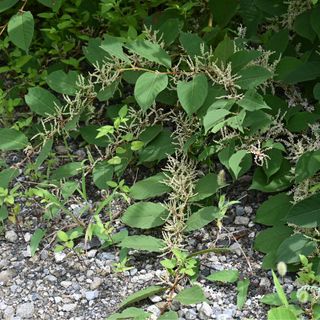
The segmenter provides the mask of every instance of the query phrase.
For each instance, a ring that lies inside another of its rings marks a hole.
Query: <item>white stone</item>
[[[72,282],[70,281],[63,281],[60,283],[62,287],[67,288],[69,288],[72,284]]]
[[[234,222],[237,225],[249,225],[247,224],[251,221],[250,220],[248,217],[244,216],[236,216]]]
[[[85,298],[89,301],[96,299],[99,295],[99,291],[95,290],[93,291],[89,291],[85,292]]]
[[[65,304],[62,306],[62,310],[68,312],[74,311],[77,306],[77,304],[75,303],[68,303],[70,304]]]
[[[154,303],[156,303],[162,301],[162,298],[159,296],[155,295],[148,298]]]
[[[229,248],[230,250],[234,252],[239,256],[241,256],[242,252],[241,251],[241,247],[239,243],[236,242],[232,244]]]
[[[62,252],[55,252],[54,255],[55,261],[58,263],[63,261],[66,256],[66,254]]]
[[[161,311],[156,305],[152,305],[146,308],[147,312],[149,312],[156,316],[157,317],[159,317],[161,315]]]
[[[93,281],[90,285],[90,289],[93,290],[97,289],[103,282],[103,279],[102,279],[98,277],[94,277],[93,280]]]
[[[14,230],[10,230],[6,232],[5,235],[5,239],[8,240],[8,241],[13,243],[17,241],[18,240],[18,236]]]
[[[28,319],[33,317],[34,309],[34,307],[33,303],[28,303],[30,302],[21,304],[17,307],[16,314],[18,316],[22,318]]]
[[[200,319],[205,320],[210,319],[213,313],[211,306],[206,302],[203,302],[200,307],[199,310],[199,315]]]

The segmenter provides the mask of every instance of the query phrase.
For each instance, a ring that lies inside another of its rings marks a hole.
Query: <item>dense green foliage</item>
[[[72,220],[76,227],[57,231],[56,251],[73,249],[79,237],[89,241],[96,235],[103,243],[103,248],[117,244],[122,258],[117,269],[126,270],[126,253],[131,249],[168,254],[161,263],[175,283],[187,277],[191,285],[173,298],[185,305],[205,301],[201,288],[194,283],[199,273],[197,255],[219,248],[210,248],[205,252],[184,252],[185,236],[214,222],[220,232],[224,228],[223,220],[228,210],[238,200],[227,201],[224,189],[246,175],[253,176],[249,189],[271,194],[257,211],[256,222],[267,226],[255,239],[255,249],[264,252],[263,269],[275,269],[278,263],[285,263],[290,270],[315,277],[301,277],[305,295],[288,301],[277,278],[273,272],[277,294],[265,299],[265,303],[278,306],[269,312],[268,319],[298,319],[303,308],[292,307],[298,301],[306,301],[314,311],[313,319],[319,319],[319,302],[314,288],[319,284],[320,166],[320,5],[315,1],[226,0],[192,1],[116,1],[48,0],[28,1],[4,0],[0,5],[2,29],[0,80],[0,150],[3,156],[0,165],[0,220],[3,224],[19,222],[19,206],[14,199],[22,194],[28,198],[28,205],[41,201],[44,225],[50,229],[61,216]],[[248,279],[238,280],[239,274],[233,270],[212,274],[207,278],[212,281],[238,282],[238,309],[244,305],[249,283]],[[113,225],[113,216],[106,216],[104,209],[116,198],[123,198],[129,206],[119,219],[130,229],[118,231]],[[150,287],[129,297],[120,308],[126,307],[153,294],[167,290],[170,303],[176,288],[177,287]],[[148,171],[149,176],[128,187],[127,173],[132,167]],[[31,249],[34,254],[47,234],[43,227],[36,230],[31,240]],[[5,158],[12,151],[24,151],[25,159],[11,168]],[[130,308],[123,311],[119,317],[136,314],[135,319],[146,319],[149,315],[140,309]],[[84,204],[76,215],[67,206],[76,196],[81,196]],[[11,184],[19,174],[20,167],[33,185]],[[89,203],[89,187],[100,191],[101,197],[94,205]],[[72,154],[70,146],[75,143],[86,151],[83,156]],[[162,230],[162,237],[156,232],[144,233],[145,229]],[[139,234],[130,235],[132,228],[140,229]],[[115,314],[108,319],[118,319]]]

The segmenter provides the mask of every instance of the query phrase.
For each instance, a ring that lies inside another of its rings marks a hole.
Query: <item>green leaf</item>
[[[209,0],[209,7],[212,14],[213,20],[222,28],[224,28],[229,22],[236,13],[238,9],[239,3],[237,0],[226,0],[222,1],[218,0]]]
[[[281,285],[276,275],[273,270],[271,270],[272,272],[273,281],[279,298],[281,302],[284,306],[288,307],[289,304],[287,298]]]
[[[194,56],[200,56],[201,54],[201,46],[204,46],[205,51],[208,51],[208,47],[207,45],[197,34],[193,33],[187,33],[181,32],[179,40],[183,48],[184,48],[188,55],[194,58]]]
[[[168,77],[166,74],[162,74],[157,72],[144,72],[138,79],[135,85],[134,91],[134,95],[136,100],[143,111],[147,111],[149,107],[151,107],[154,102],[157,95],[167,87],[168,83]]]
[[[52,115],[56,113],[56,105],[60,107],[61,105],[60,101],[51,93],[47,90],[40,87],[34,87],[28,89],[28,93],[25,97],[26,104],[29,106],[32,111],[41,116]]]
[[[283,160],[282,151],[274,148],[275,149],[268,150],[264,153],[269,157],[267,160],[263,165],[262,167],[268,179],[274,175],[274,174],[280,170],[282,163]]]
[[[192,80],[187,82],[185,81],[179,81],[177,87],[177,92],[179,100],[184,110],[190,115],[194,113],[201,107],[205,100],[208,93],[208,82],[206,76],[203,74],[197,74]]]
[[[110,55],[104,50],[100,47],[101,45],[101,41],[103,41],[99,38],[92,38],[88,40],[87,46],[83,47],[83,51],[86,59],[92,64],[97,64],[101,65],[107,58],[110,58]]]
[[[234,52],[235,45],[233,40],[232,40],[226,36],[217,46],[215,49],[214,54],[215,58],[219,59],[217,60],[225,64],[226,62]]]
[[[151,252],[160,252],[165,248],[165,244],[163,240],[151,236],[147,236],[141,235],[140,236],[136,235],[137,236],[129,236],[124,239],[119,245],[121,247],[138,250],[143,250]]]
[[[220,216],[219,208],[212,206],[208,207],[206,207],[199,210],[194,213],[190,216],[186,222],[186,226],[185,231],[188,232],[195,230],[200,229],[208,224]]]
[[[2,0],[0,4],[0,13],[5,11],[9,9],[15,5],[19,0]]]
[[[294,234],[288,238],[283,241],[278,248],[277,253],[277,261],[282,261],[288,264],[293,263],[299,263],[300,261],[299,255],[310,256],[317,248],[317,243],[308,239],[302,234]]]
[[[58,70],[53,72],[48,75],[46,81],[50,88],[55,91],[59,93],[74,96],[76,93],[78,89],[76,83],[78,79],[79,73],[76,71],[71,71],[67,73],[66,73],[62,70]]]
[[[163,131],[163,127],[159,125],[148,126],[141,134],[140,133],[139,140],[143,141],[144,145],[147,145],[152,141]]]
[[[45,143],[41,149],[41,150],[35,162],[35,170],[37,170],[47,158],[49,155],[52,149],[53,141],[53,139],[48,139]]]
[[[30,242],[31,254],[33,257],[35,253],[38,248],[41,241],[45,235],[46,233],[46,231],[38,227],[32,236]]]
[[[0,221],[2,222],[7,219],[8,215],[8,211],[6,206],[4,205],[3,204],[0,208]]]
[[[65,242],[66,242],[70,239],[69,238],[66,232],[65,232],[61,230],[60,230],[58,231],[57,232],[57,237],[60,241]]]
[[[174,300],[178,301],[183,304],[186,305],[201,303],[202,302],[207,301],[205,297],[204,293],[201,287],[200,287],[196,285],[188,288],[186,288],[184,289],[175,296]]]
[[[291,116],[288,121],[286,126],[289,131],[294,132],[300,133],[302,131],[308,130],[310,125],[311,124],[315,123],[320,119],[320,115],[315,113],[307,112],[301,111],[303,112],[298,112]]]
[[[246,92],[243,98],[236,103],[244,109],[250,111],[255,111],[261,109],[270,109],[270,107],[264,102],[263,97],[259,94],[257,93],[255,89],[251,89]]]
[[[52,180],[56,180],[65,179],[69,178],[78,174],[82,171],[83,167],[84,167],[82,162],[72,162],[61,166],[52,172],[50,179]]]
[[[262,52],[255,50],[251,50],[249,51],[238,51],[233,54],[229,59],[229,62],[231,62],[233,72],[236,73],[243,68],[250,62],[253,60],[254,60],[261,56]]]
[[[166,312],[157,319],[159,320],[178,320],[178,314],[176,312],[172,311],[167,311],[169,312]]]
[[[121,220],[123,223],[131,227],[135,228],[148,229],[163,225],[169,213],[164,206],[158,203],[146,202],[140,202],[130,206],[125,212],[122,217]]]
[[[124,44],[121,38],[114,37],[109,35],[104,35],[104,39],[101,43],[100,48],[101,48],[107,52],[112,56],[117,57],[117,58],[126,62],[130,62],[129,58],[127,56],[123,51],[123,48]]]
[[[232,171],[235,177],[236,178],[237,178],[242,174],[243,174],[250,169],[252,163],[251,159],[251,155],[245,150],[239,150],[229,158],[229,167]]]
[[[303,182],[302,181],[315,175],[320,169],[320,150],[316,150],[318,151],[312,151],[306,152],[300,156],[300,157],[296,165],[296,169],[295,171],[296,175],[295,179],[297,183]]]
[[[253,89],[263,83],[267,80],[271,78],[273,74],[268,70],[267,69],[260,66],[249,66],[239,71],[238,75],[242,77],[236,81],[236,84],[240,86],[243,89]]]
[[[162,38],[166,45],[169,45],[174,42],[174,41],[178,36],[182,27],[183,27],[183,23],[184,22],[179,19],[175,18],[170,18],[165,20],[165,22],[160,25],[157,29],[159,32],[159,36],[162,36]]]
[[[268,311],[268,320],[278,320],[282,319],[289,320],[298,320],[298,319],[295,315],[292,310],[284,306],[283,306],[276,308],[272,308],[272,309]]]
[[[120,313],[116,313],[107,318],[106,320],[119,320],[121,319],[126,320],[130,319],[131,320],[145,320],[149,319],[151,314],[144,311],[144,310],[132,307],[125,309],[124,311]]]
[[[278,248],[283,241],[289,237],[293,232],[292,228],[289,227],[284,225],[277,225],[275,226],[267,229],[260,232],[255,239],[254,248],[264,253],[268,253],[277,251]]]
[[[159,174],[149,177],[143,180],[141,180],[135,183],[130,189],[130,196],[134,199],[138,200],[142,200],[159,196],[163,195],[163,194],[168,192],[172,189],[163,183],[162,183],[166,178],[164,174],[163,173],[159,173]]]
[[[233,283],[237,281],[239,277],[239,273],[238,270],[221,270],[223,271],[218,271],[213,273],[205,278],[211,281],[216,281],[224,283]]]
[[[95,166],[93,170],[93,180],[95,185],[100,189],[105,190],[103,189],[108,189],[107,182],[107,181],[111,181],[113,177],[114,169],[112,165],[108,164],[108,162],[106,161],[101,161],[103,162],[98,162]]]
[[[248,290],[250,283],[249,279],[246,279],[238,281],[237,286],[237,292],[238,290],[237,297],[237,308],[241,310],[245,304],[247,296]]]
[[[314,30],[318,37],[319,40],[320,38],[320,22],[319,7],[315,7],[312,11],[311,13],[311,17],[310,21],[312,29]]]
[[[20,174],[18,169],[12,168],[8,168],[3,170],[0,172],[0,187],[6,189],[8,189],[10,182]],[[0,138],[1,136],[1,128],[0,130]],[[0,144],[0,148],[1,150],[1,146]]]
[[[281,306],[282,304],[281,300],[280,299],[278,294],[276,293],[270,293],[272,294],[267,294],[263,296],[260,300],[260,302],[264,303],[264,304],[276,306]]]
[[[80,129],[80,133],[82,137],[88,144],[92,144],[101,147],[105,147],[109,145],[108,138],[105,136],[100,138],[96,138],[97,134],[99,133],[98,129],[102,127],[98,125],[88,125],[86,126],[82,126]]]
[[[218,123],[224,120],[225,116],[226,116],[231,113],[227,110],[223,109],[217,109],[210,107],[207,112],[203,119],[203,125],[205,129],[205,133],[206,133]]]
[[[156,137],[155,139],[150,142],[147,146],[142,149],[139,155],[140,164],[141,163],[149,162],[154,161],[158,161],[167,158],[167,155],[171,155],[175,151],[175,147],[173,144],[173,139],[171,136],[171,132],[167,129],[163,129]],[[143,141],[143,140],[140,135],[139,139]]]
[[[320,75],[320,62],[316,61],[311,61],[313,62],[306,62],[301,64],[301,63],[290,72],[287,73],[284,77],[283,81],[288,84],[296,84],[296,83],[308,81],[313,80],[319,77]]]
[[[308,10],[302,13],[295,18],[293,26],[294,31],[302,37],[307,39],[313,42],[316,37],[316,34],[312,27],[311,22],[312,17],[311,16],[311,12],[312,11]]]
[[[205,199],[219,191],[217,190],[223,186],[219,186],[218,182],[218,178],[216,174],[214,173],[209,173],[198,180],[195,185],[195,191],[194,189],[195,196],[194,196],[189,200],[192,202],[199,201]]]
[[[32,13],[29,11],[24,12],[19,12],[10,18],[8,25],[8,33],[10,41],[19,48],[27,52],[31,44],[32,39],[34,31],[34,21]]]
[[[257,211],[255,222],[270,226],[277,225],[283,221],[292,206],[291,202],[292,198],[285,193],[281,193],[274,196],[269,197],[269,199],[262,204]]]
[[[320,226],[320,198],[319,194],[316,194],[299,202],[293,206],[286,217],[286,222],[291,223],[303,228],[315,228]]]
[[[155,44],[147,40],[137,40],[133,42],[130,42],[132,43],[126,45],[126,46],[129,50],[150,61],[164,66],[168,68],[171,68],[171,59],[167,52],[163,49],[157,44]]]
[[[120,308],[127,307],[125,306],[131,305],[135,303],[145,299],[149,297],[160,293],[166,290],[167,289],[166,287],[158,286],[150,286],[146,288],[145,288],[134,293],[129,296],[120,304]]]
[[[19,150],[20,150],[26,147],[28,143],[28,140],[26,136],[21,132],[14,129],[8,128],[0,128],[0,150],[4,151]]]

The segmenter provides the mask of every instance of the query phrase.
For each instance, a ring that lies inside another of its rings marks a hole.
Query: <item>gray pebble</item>
[[[5,235],[5,239],[9,241],[10,242],[14,243],[18,240],[18,236],[14,230],[10,230],[6,232]]]
[[[77,305],[76,303],[67,303],[69,304],[65,304],[62,306],[62,310],[68,312],[74,311],[76,309]]]
[[[199,318],[203,320],[206,320],[211,318],[213,313],[211,306],[206,302],[203,302],[200,306],[198,310],[199,312]]]
[[[29,303],[25,303],[18,305],[16,312],[16,315],[22,318],[28,319],[33,317],[34,310],[34,306],[32,302],[27,302]]]
[[[240,247],[239,243],[236,242],[234,243],[228,248],[237,254],[239,256],[241,256],[242,252],[241,251],[241,245]]]
[[[99,295],[99,291],[95,290],[93,291],[89,291],[85,292],[85,298],[89,301],[96,299]]]
[[[250,221],[251,220],[247,217],[243,216],[236,216],[234,222],[237,225],[248,225],[248,224]]]

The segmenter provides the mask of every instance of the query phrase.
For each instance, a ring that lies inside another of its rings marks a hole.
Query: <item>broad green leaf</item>
[[[213,20],[222,28],[224,28],[229,22],[236,13],[239,6],[239,2],[236,0],[226,0],[222,1],[218,0],[209,0],[209,7],[212,14]]]
[[[207,301],[205,297],[204,293],[201,287],[196,285],[193,286],[188,288],[186,288],[184,289],[175,296],[174,300],[178,301],[183,304],[186,305],[201,303],[202,302]]]
[[[272,308],[272,309],[268,311],[268,320],[278,320],[282,319],[289,320],[298,320],[298,319],[291,309],[288,308],[284,306],[281,306],[277,308]]]
[[[164,206],[158,203],[146,202],[140,202],[130,206],[125,212],[122,217],[121,220],[123,223],[131,227],[135,228],[148,229],[160,226],[164,224],[167,217],[169,213]]]
[[[175,18],[170,18],[165,20],[165,22],[160,25],[157,29],[159,33],[159,36],[162,36],[163,41],[168,45],[169,45],[174,42],[174,41],[178,36],[182,27],[183,27],[183,23],[184,22],[179,19]]]
[[[244,161],[248,158],[248,155],[250,160],[251,160],[251,155],[245,150],[240,150],[238,151],[230,157],[229,162],[229,167],[232,171],[236,179],[237,178],[238,178],[241,172],[241,174],[242,174],[246,172],[251,166],[252,161]]]
[[[95,145],[101,147],[105,147],[109,145],[109,142],[107,137],[105,136],[100,138],[96,138],[99,132],[98,129],[102,127],[101,126],[95,125],[89,125],[85,126],[82,126],[80,129],[80,133],[83,139],[89,144]]]
[[[194,196],[189,200],[192,202],[199,201],[209,197],[217,192],[219,188],[223,187],[218,185],[218,178],[216,174],[214,173],[209,173],[198,180],[195,185],[195,191],[194,189],[195,196]]]
[[[312,20],[311,14],[312,10],[306,10],[296,17],[294,20],[293,28],[296,33],[302,37],[307,39],[313,42],[316,37],[316,33],[312,27],[311,18]]]
[[[58,70],[53,72],[48,75],[46,81],[50,88],[56,92],[63,94],[74,96],[76,93],[78,89],[76,83],[78,79],[79,73],[76,71],[71,71],[67,73],[66,73],[62,70]]]
[[[299,202],[293,206],[286,217],[286,222],[291,223],[303,228],[315,228],[320,226],[320,198],[319,194],[316,194]]]
[[[135,85],[134,91],[134,95],[136,100],[143,111],[147,111],[148,108],[152,106],[158,94],[166,88],[168,84],[168,77],[166,74],[162,74],[157,72],[144,72],[138,79]]]
[[[262,167],[264,171],[264,172],[268,178],[269,179],[277,172],[280,170],[282,163],[283,160],[282,151],[278,149],[274,148],[275,149],[268,150],[264,153],[269,157],[265,162]]]
[[[28,93],[25,97],[26,104],[30,107],[31,110],[37,114],[42,116],[51,115],[55,113],[56,113],[56,106],[61,106],[60,102],[52,93],[47,90],[40,87],[34,87],[28,89]]]
[[[316,83],[313,89],[313,94],[315,99],[319,101],[320,99],[320,82]]]
[[[293,71],[302,66],[303,66],[303,62],[297,58],[295,57],[290,56],[286,56],[282,58],[276,67],[274,80],[279,81],[286,81],[286,79],[290,79],[292,75],[290,75]]]
[[[188,55],[194,58],[194,56],[200,56],[201,54],[201,46],[203,46],[206,52],[208,49],[208,47],[204,40],[200,38],[197,34],[193,33],[187,33],[181,32],[179,40],[183,48],[184,48]]]
[[[239,271],[237,270],[221,270],[223,271],[218,271],[213,273],[205,278],[211,281],[216,281],[224,283],[233,283],[237,281],[239,277]]]
[[[121,313],[116,313],[105,319],[107,320],[122,320],[120,319],[126,320],[130,319],[131,320],[145,320],[149,319],[151,314],[147,312],[144,311],[144,310],[133,307],[130,307],[122,311]]]
[[[166,312],[157,319],[159,320],[178,320],[178,314],[176,312],[172,311],[167,311],[169,312]]]
[[[240,86],[243,89],[253,89],[272,77],[272,73],[268,70],[267,69],[260,66],[249,66],[239,71],[238,75],[242,77],[236,81],[236,84]]]
[[[158,174],[139,181],[134,184],[130,189],[130,196],[134,199],[138,200],[142,200],[159,196],[170,191],[172,189],[163,183],[162,183],[166,178],[164,174],[162,172]]]
[[[163,128],[162,126],[158,125],[148,126],[140,135],[138,140],[143,141],[144,145],[147,145],[152,141],[162,132]]]
[[[300,156],[300,157],[296,165],[296,169],[295,171],[296,177],[295,179],[297,183],[301,182],[305,179],[309,178],[315,175],[320,169],[320,150],[316,150],[318,151],[312,151],[306,152]]]
[[[66,179],[76,175],[80,173],[84,167],[83,162],[72,162],[61,166],[53,171],[50,178],[51,180],[55,180]]]
[[[277,225],[283,221],[292,206],[291,202],[292,198],[285,193],[281,193],[274,196],[272,196],[261,205],[257,211],[255,222],[270,226]]]
[[[174,153],[175,149],[173,142],[174,141],[171,135],[171,132],[167,129],[163,129],[156,137],[155,139],[150,142],[147,146],[142,149],[139,155],[139,162],[141,163],[154,161],[158,161],[164,159],[169,155],[173,153]],[[140,136],[139,140],[143,140]]]
[[[247,297],[248,290],[250,283],[249,279],[242,279],[244,280],[239,280],[237,284],[237,308],[241,310],[245,304]]]
[[[103,162],[98,162],[95,166],[92,173],[93,177],[94,184],[100,189],[107,189],[109,188],[107,184],[108,181],[111,181],[113,176],[114,170],[113,166],[107,163],[109,162],[106,161],[101,161]]]
[[[225,64],[226,62],[234,52],[235,45],[233,40],[232,40],[226,36],[217,46],[215,49],[214,54],[215,58],[219,61]]]
[[[15,45],[26,52],[28,52],[29,47],[30,47],[34,31],[34,21],[32,13],[29,11],[24,12],[19,12],[10,18],[8,25],[8,33],[10,41]]]
[[[52,9],[54,11],[52,12],[57,12],[60,8],[63,2],[63,0],[37,0],[37,1],[46,6]]]
[[[28,143],[28,140],[26,136],[21,132],[14,129],[8,128],[0,128],[0,150],[4,151],[19,150],[20,150],[26,147]]]
[[[40,152],[35,162],[35,170],[37,170],[43,163],[46,160],[50,153],[52,149],[53,141],[52,137],[51,139],[48,139],[42,147]]]
[[[30,242],[31,254],[33,257],[35,253],[38,248],[41,241],[45,235],[46,233],[46,231],[38,227],[32,236]]]
[[[293,232],[292,228],[289,227],[284,225],[277,225],[275,226],[267,229],[260,232],[255,239],[254,248],[264,253],[267,253],[277,251],[278,248],[283,241],[289,237]]]
[[[263,296],[260,300],[260,302],[261,302],[268,305],[277,306],[281,306],[282,304],[281,300],[280,299],[278,294],[276,293],[270,293],[272,294],[267,294]]]
[[[315,7],[312,11],[311,14],[311,18],[310,23],[311,21],[311,26],[317,35],[319,40],[320,38],[320,22],[319,7]]]
[[[192,80],[187,82],[185,81],[179,81],[177,87],[177,92],[179,100],[184,110],[190,115],[194,113],[201,107],[205,100],[208,92],[208,82],[206,77],[203,73],[195,76]]]
[[[301,133],[299,132],[304,131],[308,130],[310,125],[315,123],[320,120],[320,116],[319,114],[303,111],[295,113],[293,116],[292,115],[289,119],[286,126],[289,131],[294,132]]]
[[[288,307],[289,304],[287,298],[283,289],[276,275],[273,270],[271,270],[272,272],[273,281],[279,298],[281,302],[284,306]]]
[[[151,236],[147,236],[141,235],[140,236],[136,235],[137,236],[129,236],[124,239],[119,245],[121,247],[138,250],[142,250],[152,252],[161,252],[165,247],[165,242],[162,240]]]
[[[270,107],[264,102],[263,97],[259,94],[257,93],[255,89],[251,89],[246,92],[243,98],[236,103],[239,105],[244,109],[250,111],[255,111],[261,109],[270,109]]]
[[[211,222],[215,219],[219,217],[220,213],[218,208],[213,206],[209,206],[211,207],[206,207],[199,210],[194,213],[190,216],[186,222],[186,226],[185,231],[187,232],[199,229],[205,226]]]
[[[288,238],[283,241],[278,248],[277,253],[277,261],[282,261],[288,264],[292,263],[296,263],[300,262],[299,255],[307,256],[313,253],[317,248],[317,243],[307,238],[302,234],[294,234]]]
[[[8,218],[8,211],[6,206],[4,205],[3,204],[0,208],[0,221],[2,222]]]
[[[243,68],[250,62],[253,60],[254,60],[261,56],[262,52],[255,50],[246,51],[248,50],[244,51],[238,51],[233,54],[229,59],[229,62],[231,62],[233,72],[236,73]]]
[[[86,59],[92,64],[96,65],[97,64],[102,65],[103,61],[110,58],[110,55],[104,50],[100,47],[101,45],[102,40],[99,38],[92,38],[88,40],[87,46],[83,47],[83,51]]]
[[[135,303],[145,299],[149,297],[160,293],[166,290],[167,289],[166,287],[158,286],[150,286],[146,288],[138,291],[134,293],[129,296],[121,303],[120,308],[127,307],[125,306],[131,305]]]
[[[100,89],[97,94],[97,98],[100,102],[104,101],[108,101],[109,100],[114,96],[115,92],[117,89],[119,85],[120,80],[118,79],[113,82],[113,83],[108,86],[107,85],[104,89]]]
[[[150,61],[164,66],[168,68],[171,68],[171,59],[167,52],[163,49],[157,44],[155,44],[147,40],[137,40],[133,42],[130,42],[132,43],[126,45],[126,46],[129,50]]]
[[[267,42],[265,45],[266,49],[267,49],[276,53],[277,57],[278,56],[283,53],[286,49],[288,45],[289,41],[289,33],[288,29],[284,29],[277,32],[275,32]]]
[[[124,44],[121,38],[114,37],[109,35],[105,35],[100,47],[112,56],[113,56],[117,58],[126,62],[130,62],[129,58],[127,56],[123,51],[123,48]]]
[[[10,182],[20,174],[18,169],[12,168],[6,168],[0,172],[0,187],[6,189],[8,188]],[[1,134],[1,128],[0,130],[0,136]],[[1,150],[1,146],[0,144],[0,148]]]
[[[310,62],[306,62],[302,64],[300,64],[290,72],[288,72],[285,76],[283,80],[285,83],[290,84],[296,84],[296,83],[308,81],[313,80],[319,77],[320,75],[320,62],[316,61],[312,61]]]
[[[205,129],[205,133],[206,133],[218,123],[222,121],[225,117],[226,116],[230,114],[230,111],[223,109],[218,109],[212,108],[210,107],[207,112],[203,119],[203,124]]]
[[[2,0],[0,4],[0,13],[5,11],[9,9],[15,5],[19,0]]]
[[[58,231],[57,232],[57,237],[60,241],[65,242],[66,242],[70,239],[69,238],[66,232],[65,232],[61,230],[60,230]]]

